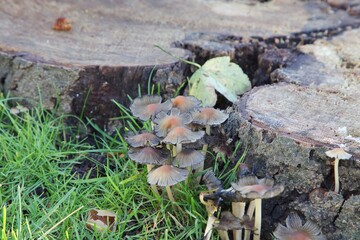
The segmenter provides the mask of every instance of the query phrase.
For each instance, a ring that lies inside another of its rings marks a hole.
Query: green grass
[[[206,223],[207,215],[205,209],[198,200],[198,193],[206,188],[202,186],[190,187],[185,184],[178,184],[174,189],[177,208],[167,200],[165,191],[161,198],[152,193],[146,181],[146,167],[139,166],[126,158],[126,144],[120,134],[112,137],[99,130],[99,134],[97,147],[91,146],[84,141],[79,141],[75,136],[78,130],[67,127],[64,123],[66,116],[44,111],[41,105],[31,111],[14,115],[10,113],[7,99],[0,99],[0,232],[1,240],[10,239],[165,239],[201,239]],[[115,232],[100,233],[89,231],[85,226],[88,211],[93,208],[115,211],[117,215],[117,228]],[[106,160],[103,165],[93,160],[101,170],[91,170],[96,174],[96,178],[89,178],[90,174],[80,178],[72,171],[74,164],[79,163],[85,159],[91,159],[94,154],[103,155]],[[130,116],[125,114],[121,119],[129,128],[139,128],[137,124]],[[66,137],[71,132],[75,133],[72,138]],[[82,130],[85,126],[79,121]]]

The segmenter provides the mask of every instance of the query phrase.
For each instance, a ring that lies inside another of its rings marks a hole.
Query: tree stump
[[[307,195],[316,189],[323,188],[333,190],[334,179],[333,166],[334,161],[326,157],[325,150],[337,147],[343,147],[354,156],[352,160],[340,162],[340,173],[341,191],[340,200],[336,202],[333,197],[324,199],[335,203],[319,204],[309,201],[300,200],[290,201],[288,209],[292,208],[303,212],[307,218],[314,220],[323,227],[324,232],[328,234],[328,239],[351,239],[360,226],[355,215],[345,217],[351,218],[358,224],[354,226],[347,226],[336,220],[339,214],[344,218],[340,208],[351,195],[360,195],[360,124],[359,120],[360,112],[360,100],[358,90],[360,86],[360,56],[359,49],[355,46],[360,46],[360,30],[351,30],[329,41],[319,40],[312,44],[297,47],[300,52],[284,67],[276,70],[271,73],[272,84],[254,88],[243,96],[237,106],[237,114],[232,115],[234,121],[238,123],[238,133],[243,145],[243,149],[247,149],[247,162],[255,167],[259,174],[274,176],[277,181],[286,183],[287,196],[296,196]]]
[[[322,29],[332,29],[357,24],[357,20],[349,15],[345,10],[333,11],[324,1],[308,2],[279,0],[262,3],[254,1],[236,1],[232,2],[220,1],[162,1],[150,2],[141,0],[129,1],[47,1],[32,1],[18,2],[2,0],[0,6],[0,69],[1,89],[6,94],[33,100],[31,103],[37,103],[41,98],[43,106],[50,109],[59,104],[63,112],[86,116],[103,125],[108,118],[119,114],[111,100],[113,99],[125,105],[130,104],[127,95],[136,97],[138,85],[146,92],[147,78],[152,78],[153,82],[161,84],[162,89],[170,96],[186,78],[188,74],[186,65],[154,48],[155,43],[169,50],[172,43],[183,39],[187,33],[198,32],[208,32],[240,35],[244,37],[256,36],[265,37],[276,35],[288,35],[294,32],[311,31]],[[69,31],[56,31],[51,28],[58,17],[67,17],[73,28]],[[185,50],[171,48],[172,53],[183,58],[189,57]]]
[[[265,203],[265,239],[271,239],[270,234],[275,228],[275,223],[285,219],[289,208],[301,211],[306,217],[317,221],[323,228],[329,239],[349,239],[355,235],[359,222],[351,206],[359,206],[360,164],[356,160],[360,155],[359,93],[359,30],[350,30],[360,26],[357,1],[348,0],[345,6],[335,1],[308,1],[273,0],[264,2],[256,1],[146,1],[142,0],[124,1],[38,1],[32,0],[19,2],[0,0],[0,90],[6,94],[26,99],[29,106],[41,101],[44,107],[51,109],[58,105],[63,113],[74,113],[83,117],[88,117],[103,127],[109,118],[120,115],[112,99],[128,107],[129,103],[128,95],[135,98],[139,86],[146,94],[148,79],[161,86],[162,92],[167,97],[171,96],[189,74],[189,66],[153,47],[155,43],[183,58],[192,57],[191,51],[200,64],[212,56],[230,55],[232,60],[238,63],[250,77],[255,87],[240,99],[225,128],[230,137],[241,139],[243,150],[247,149],[247,163],[252,164],[258,175],[271,175],[278,181],[286,183],[286,191],[281,198]],[[353,160],[340,163],[340,178],[342,195],[332,193],[316,202],[309,201],[309,193],[320,188],[332,189],[332,161],[324,156],[325,150],[342,144],[354,155]],[[69,31],[55,31],[52,27],[58,17],[67,17],[73,28]],[[342,223],[346,220],[358,225],[349,227]],[[328,41],[320,39],[342,34]],[[330,220],[323,221],[322,216],[330,216]]]

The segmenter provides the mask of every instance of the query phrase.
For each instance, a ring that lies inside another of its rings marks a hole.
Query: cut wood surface
[[[349,16],[346,11],[339,11],[333,12],[327,4],[319,1],[313,2],[278,0],[262,3],[254,1],[170,1],[108,1],[8,1],[2,0],[0,8],[1,33],[0,44],[0,49],[6,52],[20,52],[34,55],[47,62],[54,62],[65,65],[76,66],[101,65],[112,66],[152,65],[172,62],[170,57],[153,48],[154,43],[168,48],[173,41],[182,40],[187,32],[213,32],[240,35],[244,37],[256,36],[267,37],[274,35],[288,35],[294,32],[298,32],[334,28],[355,23],[354,18]],[[68,32],[54,31],[52,27],[58,17],[67,17],[72,25],[72,30]],[[174,50],[177,54],[182,55],[180,50]]]
[[[285,68],[276,70],[272,75],[274,82],[294,83],[284,85],[280,84],[269,87],[268,93],[263,93],[269,101],[264,101],[262,105],[264,109],[268,108],[269,118],[273,112],[277,112],[281,126],[279,130],[291,135],[298,139],[307,138],[329,146],[339,146],[343,145],[359,157],[360,155],[360,122],[358,121],[360,114],[360,95],[358,91],[360,87],[360,51],[358,46],[360,46],[360,32],[358,29],[346,32],[339,36],[335,37],[331,41],[318,40],[313,44],[301,46],[298,48],[302,54],[295,61]],[[276,99],[274,92],[278,92],[283,96],[284,102]],[[285,119],[289,121],[288,124],[280,120]],[[270,99],[270,93],[273,97],[273,100]],[[249,109],[251,105],[249,101]]]
[[[354,29],[346,32],[329,40],[317,40],[312,44],[297,46],[297,55],[292,57],[283,67],[276,70],[271,73],[272,84],[256,87],[242,97],[237,105],[237,112],[231,115],[231,120],[226,127],[238,126],[238,136],[242,142],[243,150],[247,149],[246,162],[256,170],[258,175],[270,175],[280,182],[286,183],[286,201],[284,209],[301,211],[307,218],[315,221],[321,228],[328,239],[351,239],[358,234],[359,224],[357,215],[345,209],[338,208],[344,204],[348,207],[346,196],[354,195],[351,201],[358,199],[360,184],[359,178],[360,174],[360,107],[360,56],[359,52],[360,40],[360,29]],[[340,195],[330,191],[334,189],[334,176],[333,167],[334,161],[326,157],[325,151],[337,147],[343,147],[354,156],[349,160],[340,162],[339,173],[341,185]],[[274,202],[269,207],[268,214],[273,214],[279,203]],[[354,223],[354,225],[345,225],[340,221],[336,220],[338,216]],[[324,191],[325,195],[317,197],[315,201],[310,198],[317,191]],[[308,196],[311,200],[304,200],[300,196]]]
[[[39,92],[43,94],[42,99],[44,107],[51,108],[60,101],[63,112],[83,113],[88,117],[102,121],[117,114],[111,101],[112,98],[128,106],[127,94],[136,96],[138,83],[144,89],[153,66],[159,66],[154,72],[153,81],[161,84],[163,90],[170,91],[170,96],[186,77],[187,67],[175,59],[153,47],[155,43],[183,58],[189,57],[183,49],[170,48],[173,42],[181,40],[188,34],[195,32],[208,32],[237,35],[245,37],[254,36],[267,37],[275,35],[288,35],[294,32],[308,32],[356,25],[360,20],[349,15],[346,10],[333,10],[327,3],[320,1],[298,1],[276,0],[263,3],[255,1],[152,1],[137,0],[121,1],[12,1],[0,0],[0,77],[2,84],[2,90],[6,93],[39,101]],[[56,31],[51,28],[58,17],[67,17],[73,28],[69,31]]]
[[[360,155],[360,125],[359,121],[360,111],[360,99],[358,91],[360,87],[360,57],[356,46],[360,45],[360,30],[353,30],[327,41],[320,40],[312,44],[298,47],[300,54],[290,63],[286,67],[275,70],[271,76],[274,84],[256,87],[242,97],[238,105],[239,119],[239,136],[244,142],[244,146],[249,148],[248,158],[258,159],[269,173],[277,175],[277,179],[288,181],[288,189],[295,189],[299,192],[308,192],[324,184],[324,177],[328,175],[330,167],[326,170],[321,168],[325,161],[326,157],[324,153],[328,148],[343,147],[353,155],[352,168],[348,168],[344,163],[342,187],[344,191],[352,191],[360,187],[358,179],[360,172],[358,160]],[[349,49],[354,49],[353,54],[349,53]]]

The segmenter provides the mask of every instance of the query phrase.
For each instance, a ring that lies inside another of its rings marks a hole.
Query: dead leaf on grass
[[[86,223],[86,227],[91,230],[95,230],[100,232],[104,232],[108,230],[113,231],[115,231],[116,227],[116,215],[114,212],[106,210],[93,209],[89,211],[89,213],[88,218]]]
[[[30,110],[28,108],[21,105],[17,105],[17,106],[10,109],[10,113],[16,115],[20,113],[27,112]]]

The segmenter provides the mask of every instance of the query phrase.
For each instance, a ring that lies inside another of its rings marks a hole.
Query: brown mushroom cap
[[[221,111],[214,108],[207,107],[209,108],[201,108],[199,111],[192,113],[193,121],[195,123],[205,125],[217,125],[223,123],[229,116],[228,114],[224,113]]]
[[[271,198],[276,196],[280,194],[284,190],[284,186],[282,185],[275,185],[274,187],[274,180],[269,178],[258,179],[256,176],[247,176],[240,178],[237,183],[231,183],[232,187],[237,191],[239,191],[244,198],[254,199],[259,198]]]
[[[185,126],[185,124],[189,124],[192,120],[191,114],[187,113],[180,113],[180,110],[176,109],[171,109],[171,113],[167,114],[165,112],[161,112],[157,114],[154,120],[155,126],[155,130],[156,134],[160,137],[162,137],[166,136],[169,131],[176,127],[183,126]]]
[[[252,219],[247,215],[245,215],[241,217],[240,222],[244,229],[251,230],[255,230],[254,223],[254,219]]]
[[[187,178],[188,174],[188,170],[175,167],[171,165],[164,165],[162,166],[152,170],[148,173],[147,179],[148,183],[152,185],[165,186],[171,186],[183,181]]]
[[[154,134],[153,133],[144,131],[145,132],[140,132],[139,134],[126,136],[125,139],[128,144],[132,147],[154,146],[159,145],[161,139]]]
[[[171,130],[163,140],[164,143],[169,143],[173,144],[182,143],[187,143],[194,142],[200,139],[204,136],[205,132],[203,131],[198,131],[194,132],[189,129],[189,128],[179,126],[181,127],[176,127]]]
[[[274,236],[279,240],[298,239],[324,240],[326,239],[324,235],[322,235],[321,230],[321,228],[311,221],[308,221],[303,225],[300,217],[295,213],[291,213],[286,219],[286,227],[280,224],[278,226],[274,232]]]
[[[203,176],[203,182],[204,180],[206,187],[207,185],[208,190],[219,190],[223,189],[222,184],[222,182],[216,177],[214,172],[211,170],[209,171],[207,171]]]
[[[233,215],[232,213],[228,211],[225,211],[221,213],[221,218],[219,222],[214,224],[214,228],[220,230],[227,231],[229,230],[240,229],[244,226],[241,225],[241,220]]]
[[[174,107],[178,109],[182,112],[187,112],[192,111],[200,107],[201,105],[201,101],[195,97],[193,96],[178,96],[172,99],[171,100],[171,101]]]
[[[188,167],[193,166],[202,162],[205,160],[205,155],[198,151],[193,149],[182,149],[176,156],[173,162],[174,166],[184,168]]]
[[[165,163],[169,158],[169,152],[162,149],[155,148],[147,146],[148,147],[131,148],[128,152],[128,154],[129,158],[138,163],[143,164],[160,165]]]
[[[344,149],[340,148],[335,148],[333,149],[325,152],[325,153],[328,157],[333,158],[345,160],[349,159],[353,156],[351,154],[347,153]]]
[[[163,103],[161,103],[162,98],[160,96],[154,95],[145,95],[142,97],[134,99],[133,103],[130,105],[130,109],[134,117],[135,116],[144,121],[148,120],[152,117],[157,113],[163,111],[167,111],[171,109],[172,105],[170,101],[167,101]]]

